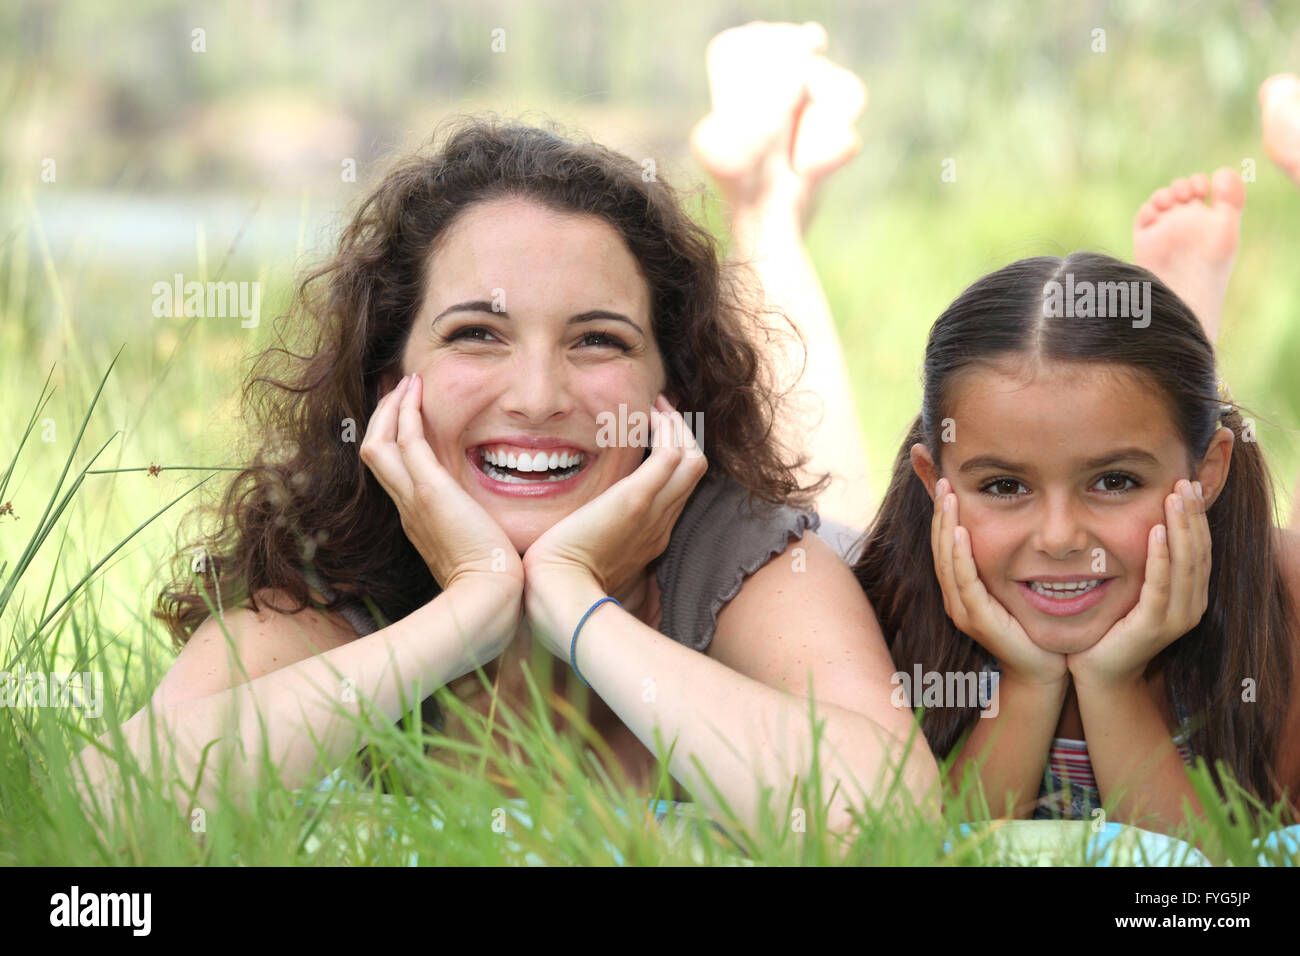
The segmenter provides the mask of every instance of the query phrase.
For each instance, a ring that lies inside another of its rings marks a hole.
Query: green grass
[[[103,671],[105,683],[101,714],[94,718],[76,706],[36,706],[28,699],[0,709],[0,864],[85,865],[564,865],[821,865],[966,865],[1098,862],[1087,848],[1097,831],[1090,823],[990,825],[990,814],[969,776],[941,820],[927,820],[905,802],[864,809],[849,837],[828,831],[815,772],[751,831],[724,810],[712,826],[696,804],[679,806],[662,825],[653,821],[646,808],[671,790],[662,774],[655,794],[638,793],[608,778],[595,758],[589,726],[557,736],[547,715],[551,706],[529,674],[530,703],[522,714],[499,709],[494,718],[505,739],[495,738],[485,717],[466,710],[452,694],[440,693],[441,705],[472,729],[469,742],[456,742],[418,727],[413,705],[400,727],[362,713],[352,718],[387,793],[366,782],[356,756],[343,763],[328,790],[289,790],[264,758],[260,783],[247,792],[230,792],[215,761],[199,770],[217,783],[204,806],[175,798],[174,781],[195,795],[198,783],[129,753],[116,727],[145,703],[172,654],[143,606],[153,595],[126,572],[131,543],[155,529],[157,515],[135,499],[118,500],[87,481],[112,442],[85,442],[121,369],[114,364],[98,378],[75,436],[57,451],[32,440],[51,397],[42,389],[0,483],[0,499],[16,490],[15,475],[44,492],[45,505],[6,519],[0,614],[6,625],[0,660],[6,672]],[[1230,787],[1226,805],[1214,797],[1203,766],[1192,775],[1209,815],[1180,832],[1213,862],[1243,865],[1287,862],[1282,851],[1261,853],[1254,841],[1278,826],[1281,807],[1263,808],[1252,823],[1245,797]],[[121,790],[87,814],[72,783],[72,764],[83,747],[108,732],[107,753],[120,768]],[[144,519],[100,555],[90,547],[106,506]],[[1149,851],[1130,830],[1119,838],[1116,861],[1141,862]],[[425,755],[428,745],[461,751],[460,769]],[[149,481],[144,474],[130,472],[99,476],[106,481]],[[37,561],[52,549],[48,575]],[[508,756],[510,746],[526,756],[523,762]]]
[[[1037,859],[1083,862],[1092,822],[1060,827],[1001,827],[945,842],[959,822],[989,820],[987,808],[933,821],[869,813],[848,843],[828,834],[810,809],[803,834],[784,808],[738,847],[710,826],[647,823],[647,798],[600,778],[581,739],[557,738],[539,718],[545,699],[507,728],[529,766],[512,762],[486,734],[469,755],[482,774],[460,774],[425,756],[422,730],[378,723],[366,729],[377,763],[393,776],[387,795],[360,787],[358,765],[342,768],[346,788],[328,795],[293,793],[273,781],[205,808],[202,831],[157,781],[127,773],[135,791],[118,823],[83,815],[69,781],[68,760],[143,706],[176,654],[150,611],[173,553],[199,530],[180,523],[193,506],[216,496],[229,468],[249,459],[237,401],[247,358],[268,346],[308,237],[292,255],[206,241],[201,220],[193,255],[181,248],[135,262],[77,243],[56,259],[45,246],[36,189],[27,155],[7,154],[0,166],[0,206],[6,226],[0,257],[0,654],[0,670],[103,671],[108,705],[97,720],[67,708],[0,707],[0,864],[407,863],[413,851],[421,864],[568,863],[743,863],[979,864]],[[1300,196],[1261,155],[1252,70],[1294,65],[1291,18],[1275,25],[1258,15],[1240,25],[1235,4],[1213,3],[1215,30],[1138,5],[1106,16],[1112,52],[1094,57],[1080,41],[1093,25],[1084,9],[1049,31],[1030,3],[1013,3],[973,18],[956,2],[883,12],[909,29],[880,28],[815,4],[833,39],[832,54],[862,74],[873,92],[863,123],[864,153],[831,183],[809,240],[853,370],[877,501],[905,429],[919,406],[919,364],[929,325],[966,284],[1017,257],[1092,248],[1127,257],[1131,216],[1152,189],[1178,175],[1257,159],[1221,341],[1221,365],[1237,399],[1257,412],[1285,522],[1300,458],[1300,375],[1294,263],[1300,260]],[[684,157],[681,133],[704,111],[703,45],[720,25],[699,10],[664,49],[694,49],[689,80],[646,58],[632,71],[611,55],[609,70],[643,78],[646,88],[590,108],[563,85],[533,95],[553,58],[517,62],[540,75],[469,90],[457,105],[542,106],[602,141],[659,157],[676,182],[699,174]],[[153,318],[150,285],[177,272],[196,279],[263,280],[262,324],[243,331],[236,320]],[[1271,814],[1246,825],[1215,800],[1210,818],[1185,832],[1214,862],[1254,863]],[[104,166],[87,184],[130,196],[136,162],[163,163],[168,150],[107,151],[94,141],[84,160]],[[644,49],[645,23],[631,20],[620,33],[629,56]],[[334,191],[317,200],[339,209],[357,193],[330,169]],[[43,116],[41,99],[16,80],[22,118]],[[939,162],[952,155],[959,163],[956,183],[939,180]],[[804,794],[797,809],[821,805],[817,794]],[[297,194],[281,182],[273,199]],[[247,73],[242,52],[232,68]]]

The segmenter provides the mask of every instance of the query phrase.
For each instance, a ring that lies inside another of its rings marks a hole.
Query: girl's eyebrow
[[[477,312],[488,313],[509,320],[510,316],[506,310],[493,310],[493,303],[483,300],[460,303],[450,306],[433,319],[431,326],[447,315],[460,312]],[[598,309],[583,312],[573,316],[568,321],[569,325],[606,319],[624,322],[640,332],[641,328],[630,318],[620,313]]]
[[[1154,466],[1159,466],[1159,460],[1146,450],[1136,447],[1130,447],[1117,450],[1082,462],[1079,466],[1079,470],[1089,471],[1121,462],[1129,462]],[[958,469],[958,473],[967,473],[985,469],[1024,473],[1032,471],[1031,467],[1025,464],[1011,462],[992,456],[976,456],[963,463]]]

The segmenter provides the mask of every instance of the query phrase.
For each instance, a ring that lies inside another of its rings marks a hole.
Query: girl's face
[[[1045,650],[1068,654],[1088,649],[1137,604],[1144,579],[1149,529],[1165,521],[1164,500],[1181,477],[1201,481],[1208,506],[1226,481],[1232,432],[1221,427],[1196,473],[1188,475],[1187,454],[1158,395],[1127,369],[1074,363],[1044,363],[1030,380],[1012,365],[973,369],[959,379],[950,400],[956,414],[936,472],[923,445],[913,447],[913,466],[933,496],[938,477],[947,477],[957,498],[959,523],[968,529],[977,571],[988,592],[1018,620],[1032,641]],[[1046,584],[1072,584],[1092,590],[1066,600],[1041,593]]]
[[[559,213],[530,201],[508,198],[475,204],[457,218],[429,258],[425,294],[404,351],[401,370],[422,376],[424,433],[439,462],[500,525],[521,554],[549,527],[637,469],[646,447],[631,442],[603,448],[596,441],[607,412],[617,424],[621,405],[631,440],[640,414],[648,426],[650,407],[667,382],[652,329],[649,286],[619,232],[598,217]]]

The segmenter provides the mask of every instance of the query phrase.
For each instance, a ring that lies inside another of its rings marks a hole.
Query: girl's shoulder
[[[1290,787],[1296,807],[1300,811],[1300,620],[1296,620],[1293,625],[1296,629],[1294,634],[1296,670],[1291,687],[1291,699],[1288,703],[1286,725],[1280,745],[1281,763],[1279,774],[1284,784]],[[1278,552],[1280,557],[1283,580],[1291,595],[1294,607],[1300,613],[1300,532],[1277,527]]]

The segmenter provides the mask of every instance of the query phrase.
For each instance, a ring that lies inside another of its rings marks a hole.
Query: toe
[[[814,21],[807,21],[802,26],[804,42],[809,46],[811,52],[815,54],[824,53],[828,40],[827,33],[822,25]]]
[[[1277,74],[1268,78],[1261,86],[1259,90],[1259,98],[1261,105],[1266,108],[1275,96],[1282,98],[1300,89],[1300,79],[1291,74]]]
[[[1212,203],[1217,206],[1221,203],[1225,203],[1239,210],[1244,207],[1245,197],[1245,189],[1244,184],[1239,174],[1235,169],[1228,167],[1223,167],[1215,171],[1212,181]]]
[[[1150,200],[1157,210],[1161,212],[1166,211],[1171,208],[1174,203],[1174,198],[1170,188],[1164,187],[1155,191]]]
[[[1138,212],[1135,221],[1136,228],[1144,228],[1155,222],[1159,215],[1152,203],[1148,201],[1142,205]]]
[[[1204,199],[1207,195],[1209,191],[1209,181],[1207,176],[1197,173],[1190,178],[1191,186],[1193,193],[1197,198]]]
[[[1178,178],[1172,182],[1170,189],[1176,200],[1181,203],[1187,202],[1193,197],[1192,188],[1189,180],[1185,178]]]

